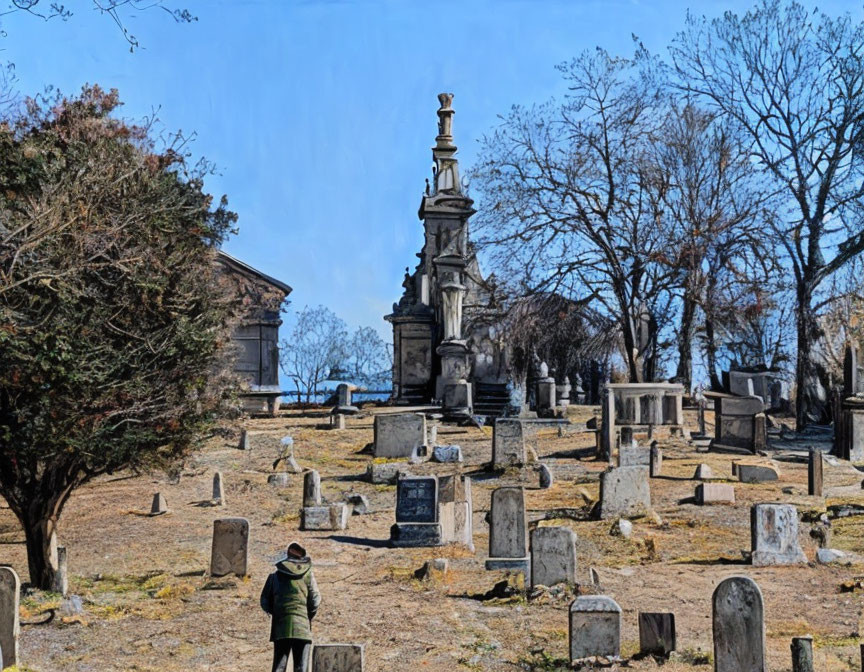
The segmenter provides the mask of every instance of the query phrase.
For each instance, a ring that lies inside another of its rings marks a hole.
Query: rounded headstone
[[[722,581],[714,591],[712,602],[715,672],[767,672],[766,657],[766,638],[764,620],[764,605],[761,590],[753,580],[745,576],[733,576]]]

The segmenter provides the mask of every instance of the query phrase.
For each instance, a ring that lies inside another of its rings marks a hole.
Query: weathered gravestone
[[[620,467],[635,466],[650,466],[651,452],[650,448],[646,448],[638,445],[625,445],[623,443],[619,449],[618,462]]]
[[[616,435],[615,426],[615,417],[616,409],[614,392],[611,388],[607,388],[603,394],[602,404],[601,408],[602,414],[602,422],[600,434],[599,457],[611,462],[614,450],[614,440]]]
[[[671,652],[676,650],[676,634],[674,613],[662,613],[640,612],[638,618],[640,641],[640,653],[664,656],[668,656]]]
[[[427,432],[426,419],[424,415],[415,413],[402,413],[398,414],[386,414],[376,415],[374,421],[374,456],[389,458],[410,457],[417,448],[425,449],[427,445]]]
[[[539,585],[550,586],[560,583],[574,584],[576,580],[576,553],[575,549],[576,535],[570,528],[557,526],[553,527],[538,527],[530,532],[530,585],[535,586]]]
[[[350,512],[350,507],[343,502],[333,504],[320,506],[304,507],[301,511],[301,529],[305,531],[315,531],[342,530],[346,529]]]
[[[761,592],[758,586],[752,579],[742,576],[733,576],[722,581],[715,590],[713,596],[713,608],[714,668],[715,672],[767,672],[766,655],[766,642],[763,601]]]
[[[316,507],[321,506],[322,500],[320,474],[315,470],[311,470],[304,475],[303,500],[303,507]]]
[[[223,477],[221,472],[217,471],[213,476],[212,489],[212,495],[211,500],[215,503],[221,506],[225,506],[226,504],[225,489]]]
[[[740,481],[746,483],[758,483],[778,480],[779,475],[776,469],[770,465],[740,462],[737,466],[737,474]]]
[[[10,567],[0,567],[0,649],[2,653],[4,667],[10,667],[19,664],[18,639],[20,630],[19,617],[20,580],[16,572]]]
[[[494,469],[502,469],[514,466],[522,466],[526,461],[526,454],[523,423],[517,419],[497,418],[493,427],[493,456],[492,465]]]
[[[433,452],[432,459],[437,462],[442,463],[459,463],[463,462],[463,457],[461,447],[458,445],[433,446]]]
[[[527,536],[527,522],[523,487],[507,487],[495,488],[491,496],[489,543],[489,556],[485,564],[486,570],[520,570],[527,573],[529,564]]]
[[[238,449],[245,451],[250,449],[250,442],[248,430],[244,428],[241,431],[240,438],[238,444]]]
[[[234,574],[241,577],[247,575],[248,563],[249,529],[249,521],[244,518],[228,518],[214,520],[211,555],[210,574],[216,578],[230,574]]]
[[[717,504],[735,504],[735,493],[734,488],[731,484],[713,483],[701,483],[696,487],[695,496],[696,503],[700,505]]]
[[[652,441],[650,446],[649,465],[649,474],[652,479],[662,474],[662,469],[663,455],[661,450],[657,441]]]
[[[473,550],[473,508],[471,479],[457,475],[438,476],[438,521],[441,525],[442,537],[442,544],[461,543]]]
[[[792,672],[814,672],[813,641],[813,637],[808,635],[800,637],[793,637],[790,645],[792,661]]]
[[[537,466],[538,478],[538,484],[540,489],[548,489],[552,487],[553,481],[553,476],[551,471],[547,465],[542,463]]]
[[[408,476],[397,480],[396,522],[391,528],[391,544],[397,547],[411,547],[438,546],[444,544],[442,526],[439,520],[438,495],[438,479],[434,476]]]
[[[822,497],[823,495],[823,464],[822,451],[812,446],[809,451],[808,464],[808,495]]]
[[[313,649],[312,660],[312,672],[363,672],[364,660],[364,646],[357,644],[316,644]]]
[[[621,622],[622,618],[620,606],[610,597],[599,595],[577,597],[571,604],[569,618],[570,662],[578,659],[597,656],[608,657],[620,657]]]
[[[607,469],[600,477],[600,518],[605,519],[634,516],[646,514],[651,508],[651,504],[648,468],[639,466],[627,466]]]
[[[54,577],[52,591],[59,594],[64,597],[67,597],[68,591],[68,554],[65,546],[57,546],[57,570]],[[3,670],[2,666],[0,666],[0,670]]]
[[[799,544],[798,537],[798,519],[797,510],[793,505],[774,503],[752,504],[751,511],[751,545],[753,566],[761,566],[806,564],[807,560]]]

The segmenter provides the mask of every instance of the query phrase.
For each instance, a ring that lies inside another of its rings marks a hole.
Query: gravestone
[[[553,477],[551,471],[547,465],[540,463],[537,468],[538,473],[539,489],[550,489],[553,483]]]
[[[858,390],[858,378],[857,349],[853,346],[847,345],[844,355],[844,380],[843,395],[844,399],[855,395]]]
[[[714,478],[713,471],[709,465],[703,463],[698,465],[694,473],[694,480],[706,480]]]
[[[619,467],[634,466],[650,466],[651,453],[650,448],[634,445],[622,445],[619,449],[618,464]]]
[[[739,481],[747,483],[758,483],[778,480],[779,476],[778,472],[773,466],[761,464],[747,463],[742,462],[737,464],[737,473]]]
[[[247,429],[243,428],[241,431],[240,437],[238,445],[238,449],[245,451],[250,449],[250,444],[249,435]]]
[[[225,490],[223,477],[221,472],[217,471],[213,476],[212,489],[212,496],[211,500],[215,503],[221,506],[226,506]]]
[[[631,448],[635,446],[635,444],[633,428],[628,426],[621,426],[620,432],[619,449],[626,447]]]
[[[244,518],[227,518],[214,520],[211,555],[210,572],[211,576],[218,577],[233,574],[241,577],[246,576],[248,568],[249,522]]]
[[[808,495],[822,497],[823,495],[823,464],[822,451],[812,446],[809,451],[808,462]]]
[[[350,510],[348,505],[345,502],[328,505],[305,507],[301,510],[301,529],[305,531],[325,531],[342,530],[346,529]]]
[[[68,591],[68,556],[66,546],[57,546],[57,570],[54,577],[52,591],[59,594],[64,597],[67,597]],[[2,666],[0,666],[0,670],[3,670]]]
[[[715,672],[767,672],[763,598],[758,585],[750,578],[743,576],[733,576],[722,581],[714,591],[712,615],[713,621],[714,656]]]
[[[579,596],[571,603],[569,617],[570,661],[591,657],[620,657],[621,622],[622,618],[620,606],[610,597],[599,595]]]
[[[751,511],[751,545],[753,566],[762,566],[806,564],[807,560],[798,542],[798,519],[797,510],[794,505],[774,503],[752,504]]]
[[[434,446],[433,451],[432,459],[437,462],[442,463],[459,463],[463,462],[463,457],[461,447],[457,445],[445,445],[443,446]]]
[[[391,528],[391,543],[397,547],[439,546],[444,542],[443,529],[439,517],[438,494],[438,479],[434,476],[406,476],[397,480],[396,522]]]
[[[161,493],[155,493],[152,500],[150,515],[152,516],[161,515],[167,513],[167,503],[164,497]]]
[[[427,444],[427,429],[425,415],[416,413],[401,413],[399,414],[386,414],[376,415],[374,421],[374,456],[388,458],[410,457],[417,448],[425,448]]]
[[[493,427],[493,468],[502,469],[514,466],[521,466],[526,463],[525,439],[524,441],[523,423],[517,419],[511,419],[497,418]]]
[[[364,646],[359,644],[316,644],[313,649],[312,658],[312,672],[363,672],[364,660]]]
[[[652,441],[650,448],[649,474],[652,479],[662,474],[662,467],[663,455],[661,450],[657,441]]]
[[[647,513],[651,506],[648,468],[639,466],[609,467],[600,477],[600,519],[607,519],[640,515]]]
[[[559,583],[575,584],[576,578],[576,553],[575,549],[576,535],[569,527],[538,527],[530,532],[530,583],[532,587],[537,585],[552,586]]]
[[[701,505],[716,504],[735,504],[735,495],[734,488],[731,484],[715,483],[700,483],[696,488],[695,495],[696,503]]]
[[[407,463],[395,463],[391,462],[385,463],[378,463],[372,462],[367,465],[366,474],[366,480],[374,484],[396,484],[398,479],[402,475],[407,475]]]
[[[353,405],[353,393],[355,386],[346,383],[342,383],[337,386],[337,404],[336,415],[354,414],[359,412],[359,409]]]
[[[489,543],[489,556],[485,565],[487,570],[515,569],[528,572],[528,563],[527,522],[523,487],[508,486],[495,489],[491,496]]]
[[[19,664],[18,638],[20,633],[19,612],[20,589],[21,590],[20,580],[16,572],[10,567],[0,567],[0,649],[2,653],[4,666],[9,667]]]
[[[601,412],[601,417],[602,423],[600,433],[600,443],[599,458],[611,461],[614,451],[615,423],[615,414],[616,410],[615,401],[614,390],[608,387],[603,393]]]
[[[268,475],[268,484],[272,485],[276,487],[287,487],[290,483],[290,474],[283,472]]]
[[[640,612],[638,618],[640,642],[640,653],[664,656],[668,656],[671,652],[676,650],[676,634],[674,613],[662,613]]]
[[[462,543],[473,550],[473,528],[472,523],[473,511],[471,479],[457,475],[438,476],[438,521],[441,526],[443,543]]]
[[[320,474],[315,470],[311,470],[304,475],[303,500],[303,507],[320,507],[322,502]]]
[[[814,672],[813,641],[813,637],[808,635],[800,637],[793,637],[790,645],[792,661],[792,672]]]

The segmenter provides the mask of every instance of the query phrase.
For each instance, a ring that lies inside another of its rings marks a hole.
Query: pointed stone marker
[[[164,497],[161,493],[155,493],[152,500],[150,515],[152,516],[161,515],[167,513],[167,503]]]
[[[741,576],[733,576],[722,581],[715,590],[713,596],[713,628],[715,672],[768,672],[766,661],[766,642],[763,599],[758,585],[749,577]]]

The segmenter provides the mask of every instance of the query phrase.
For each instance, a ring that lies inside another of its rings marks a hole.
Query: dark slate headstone
[[[537,468],[539,479],[539,489],[550,489],[553,483],[553,477],[551,471],[547,465],[540,463]]]
[[[673,613],[660,613],[640,612],[638,617],[640,641],[640,653],[667,656],[676,649],[675,617]]]
[[[812,636],[804,636],[800,637],[793,637],[790,647],[792,660],[792,672],[814,672],[813,645],[813,640]]]
[[[434,476],[401,477],[397,483],[396,523],[406,522],[413,523],[433,523],[438,522],[438,479]]]
[[[312,672],[363,672],[364,660],[364,646],[357,644],[316,644],[313,649],[312,660]]]
[[[733,576],[722,581],[715,590],[713,596],[713,628],[715,672],[767,672],[766,653],[766,642],[763,599],[758,585],[750,578],[743,576]]]

